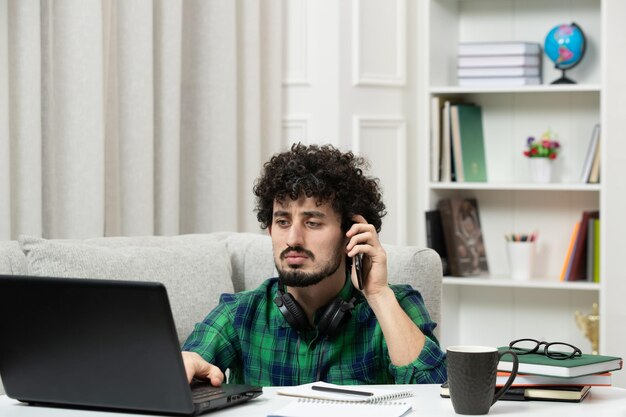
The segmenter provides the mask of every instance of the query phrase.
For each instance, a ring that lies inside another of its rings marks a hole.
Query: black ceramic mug
[[[453,346],[447,348],[447,367],[449,391],[454,410],[457,414],[474,415],[487,414],[491,406],[503,395],[513,382],[518,370],[518,359],[514,352],[508,350],[500,353],[497,348],[480,346]],[[513,366],[510,377],[502,388],[495,392],[495,388],[497,372],[497,366],[501,356],[507,354],[513,355]]]

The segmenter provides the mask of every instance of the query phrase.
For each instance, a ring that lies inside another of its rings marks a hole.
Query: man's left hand
[[[350,239],[346,249],[349,257],[354,258],[358,254],[363,254],[363,260],[362,265],[363,287],[362,291],[365,297],[375,296],[388,288],[387,269],[387,258],[386,253],[379,240],[378,235],[373,225],[369,224],[362,215],[356,215],[351,218],[355,222],[345,235]],[[351,274],[353,286],[358,288],[355,266],[355,262],[353,262]]]

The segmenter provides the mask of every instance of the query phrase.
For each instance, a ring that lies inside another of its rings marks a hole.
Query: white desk
[[[557,417],[587,417],[591,416],[614,417],[626,417],[626,389],[603,387],[593,387],[588,397],[581,403],[546,402],[542,401],[499,401],[490,409],[489,416],[534,416]],[[102,417],[137,416],[137,414],[127,414],[69,409],[36,407],[22,404],[3,395],[0,398],[0,417]],[[458,416],[454,411],[450,400],[438,397],[440,390],[439,385],[412,385],[406,386],[414,390],[416,396],[404,400],[413,401],[413,411],[408,416]],[[223,417],[227,416],[238,417],[262,417],[295,399],[276,395],[277,387],[264,388],[263,395],[245,404],[206,414],[207,417]]]

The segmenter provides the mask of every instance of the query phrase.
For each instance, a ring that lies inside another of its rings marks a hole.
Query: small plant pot
[[[533,158],[529,158],[530,170],[531,177],[533,182],[538,183],[550,183],[552,180],[552,160],[548,158],[538,157]]]

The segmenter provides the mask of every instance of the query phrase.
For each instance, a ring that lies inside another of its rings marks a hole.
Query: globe
[[[576,83],[565,76],[565,71],[574,67],[581,61],[584,55],[586,44],[585,36],[581,28],[575,23],[570,24],[561,24],[554,27],[550,30],[545,39],[544,46],[544,50],[546,54],[554,63],[556,68],[562,71],[562,76],[551,84]]]

